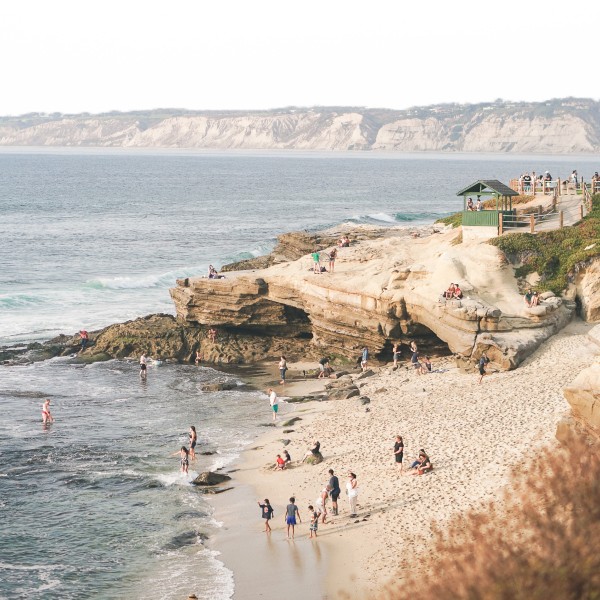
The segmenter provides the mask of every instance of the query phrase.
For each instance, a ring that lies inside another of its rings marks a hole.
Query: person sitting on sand
[[[280,470],[284,470],[286,466],[285,461],[281,456],[280,454],[277,454],[276,463],[275,465],[276,469]]]
[[[422,475],[434,469],[428,456],[424,456],[417,467],[412,474],[415,475]]]
[[[305,462],[308,457],[313,456],[317,457],[320,453],[320,442],[317,440],[315,440],[313,445],[306,453],[301,462]]]
[[[292,460],[290,455],[288,451],[284,449],[283,453],[283,457],[285,460],[285,465],[291,464]]]
[[[459,284],[455,284],[454,294],[453,295],[454,299],[459,299],[459,300],[463,298],[463,293],[459,286]]]
[[[417,459],[412,463],[409,469],[410,470],[416,469],[419,465],[423,459],[427,457],[427,454],[424,449],[420,448],[418,456]]]
[[[420,374],[428,374],[432,372],[432,364],[429,356],[425,356],[425,361],[421,364],[420,369]]]
[[[344,234],[338,243],[339,248],[340,247],[349,247],[350,245],[350,240],[348,236]]]

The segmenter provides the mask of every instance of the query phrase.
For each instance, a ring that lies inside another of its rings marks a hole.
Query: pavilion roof
[[[465,196],[471,194],[498,194],[502,196],[509,196],[511,197],[520,195],[518,193],[506,185],[497,180],[479,180],[469,186],[457,192],[456,196]]]

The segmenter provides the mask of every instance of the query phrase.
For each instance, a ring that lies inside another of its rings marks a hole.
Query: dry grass
[[[436,531],[433,551],[411,570],[408,576],[389,587],[380,597],[386,600],[438,600],[442,599],[492,600],[600,599],[600,456],[582,441],[576,442],[567,450],[556,448],[548,449],[527,465],[527,471],[515,477],[503,502],[489,504],[486,509],[454,520],[448,527]]]

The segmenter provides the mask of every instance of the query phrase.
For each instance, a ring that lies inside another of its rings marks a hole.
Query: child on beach
[[[49,422],[54,422],[54,419],[50,411],[50,399],[46,399],[43,404],[42,409],[42,418],[43,424],[47,424]]]
[[[299,524],[301,521],[298,508],[295,504],[295,497],[290,497],[289,502],[291,502],[287,505],[286,510],[285,522],[287,526],[287,539],[290,539],[290,526],[291,528],[291,538],[294,539],[295,526],[297,524],[296,517],[297,517]]]
[[[318,525],[320,513],[316,511],[312,505],[309,505],[308,508],[311,514],[310,527],[310,533],[309,538],[312,539],[314,534],[315,539],[317,536]]]
[[[258,500],[258,504],[261,509],[262,513],[262,518],[265,519],[265,532],[270,533],[271,529],[269,522],[274,516],[274,510],[270,504],[269,499],[265,499],[262,505]]]
[[[284,470],[286,465],[285,464],[285,460],[280,456],[282,455],[278,454],[276,460],[276,465],[275,465],[277,470]]]
[[[285,463],[286,467],[289,464],[291,464],[292,460],[290,455],[288,451],[286,450],[283,451],[283,456]]]

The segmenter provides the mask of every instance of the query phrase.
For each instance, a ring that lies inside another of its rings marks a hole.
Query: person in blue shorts
[[[295,497],[291,497],[289,500],[289,503],[286,508],[286,513],[285,520],[287,527],[287,539],[290,539],[290,527],[291,529],[291,537],[293,540],[294,536],[295,526],[297,523],[296,516],[300,524],[302,522],[300,517],[298,508],[295,504]]]

